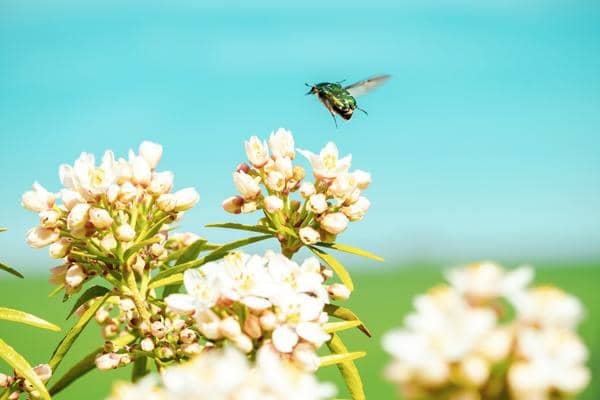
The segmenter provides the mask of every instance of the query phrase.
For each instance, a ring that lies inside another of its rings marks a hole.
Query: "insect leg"
[[[368,116],[369,114],[365,110],[358,107],[356,107],[357,109],[364,113]]]
[[[336,128],[337,129],[338,127],[337,120],[334,113],[330,111],[330,113],[334,121]]]

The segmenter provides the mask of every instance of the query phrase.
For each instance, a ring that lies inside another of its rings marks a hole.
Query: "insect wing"
[[[372,77],[345,87],[345,88],[351,95],[355,97],[363,95],[369,92],[382,84],[390,78],[390,75],[378,75],[373,77]]]

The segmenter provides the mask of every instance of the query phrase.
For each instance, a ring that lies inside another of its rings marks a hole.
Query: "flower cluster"
[[[256,362],[251,365],[243,354],[232,348],[206,350],[186,364],[167,368],[160,376],[152,375],[145,378],[136,384],[121,383],[115,386],[113,393],[109,400],[130,400],[134,399],[155,400],[174,400],[178,399],[199,400],[245,400],[258,399],[281,400],[321,400],[330,399],[335,393],[334,387],[329,384],[319,383],[313,375],[307,373],[284,361],[269,347],[264,347],[258,352]]]
[[[159,172],[155,170],[162,155],[162,147],[156,143],[144,142],[140,145],[138,155],[130,150],[128,159],[116,159],[112,151],[106,151],[98,166],[92,154],[82,153],[73,165],[60,165],[59,174],[63,188],[57,193],[51,193],[36,182],[32,190],[25,193],[22,198],[24,208],[39,214],[40,224],[27,233],[27,241],[30,246],[37,248],[48,246],[51,257],[65,260],[64,264],[54,269],[51,282],[64,286],[68,294],[77,291],[89,276],[100,275],[108,279],[117,279],[124,273],[123,268],[125,264],[140,274],[159,265],[170,254],[165,247],[168,237],[166,233],[167,224],[176,220],[182,212],[194,206],[200,197],[194,188],[188,188],[172,193],[173,175],[170,171]]]
[[[7,375],[0,373],[0,389],[6,389],[11,388],[16,390],[8,395],[7,399],[12,400],[18,400],[21,393],[26,393],[29,399],[40,399],[40,394],[30,382],[15,372],[12,376]],[[32,368],[44,384],[52,377],[52,368],[47,364],[40,364]]]
[[[587,349],[575,332],[575,328],[582,318],[582,307],[577,299],[554,287],[528,287],[534,273],[531,268],[525,266],[508,273],[495,263],[483,262],[447,272],[449,284],[434,288],[424,295],[417,296],[414,302],[415,310],[405,318],[404,327],[386,334],[383,339],[383,346],[394,358],[385,372],[389,380],[398,384],[405,398],[493,399],[506,398],[507,392],[514,400],[568,398],[584,389],[589,382],[589,371],[584,365],[587,358]],[[509,318],[511,307],[514,311],[514,318]]]
[[[292,164],[296,153],[293,136],[290,132],[282,128],[270,135],[268,143],[255,136],[250,138],[245,145],[246,153],[250,164],[241,164],[233,175],[234,183],[240,195],[228,198],[223,203],[223,208],[230,213],[247,213],[262,209],[265,214],[264,224],[278,231],[285,251],[292,254],[304,244],[311,245],[321,241],[326,242],[333,242],[336,236],[346,229],[350,221],[358,221],[364,217],[370,206],[369,200],[361,194],[370,185],[371,177],[369,173],[358,170],[350,173],[351,155],[340,158],[336,145],[330,141],[318,154],[298,149],[310,162],[315,179],[313,183],[304,179],[307,172],[300,166]],[[299,192],[302,202],[289,196],[295,192]]]
[[[245,353],[249,353],[269,343],[278,352],[295,361],[298,365],[307,370],[316,370],[320,360],[314,351],[330,338],[322,326],[329,320],[324,308],[331,298],[348,298],[349,290],[339,283],[324,285],[325,280],[331,275],[331,271],[323,268],[315,258],[308,258],[300,265],[280,254],[269,252],[263,257],[234,252],[220,261],[204,265],[201,269],[185,271],[184,278],[187,294],[172,294],[165,299],[170,310],[183,315],[192,315],[196,322],[196,326],[201,335],[212,342],[227,340]]]

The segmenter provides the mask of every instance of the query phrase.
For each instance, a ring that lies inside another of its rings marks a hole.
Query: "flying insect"
[[[336,114],[345,120],[350,120],[355,110],[359,110],[368,115],[366,111],[358,106],[355,97],[363,95],[369,92],[379,86],[390,78],[390,75],[378,75],[347,86],[342,86],[343,81],[334,83],[324,82],[312,85],[306,84],[311,90],[305,95],[316,95],[330,113],[337,128],[337,125]]]

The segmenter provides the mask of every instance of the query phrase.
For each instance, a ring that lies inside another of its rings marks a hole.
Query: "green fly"
[[[334,83],[324,82],[313,85],[305,84],[312,89],[305,95],[316,95],[333,117],[335,125],[337,126],[336,114],[346,120],[350,120],[355,110],[357,109],[368,115],[366,111],[357,106],[356,97],[363,95],[382,84],[391,77],[388,75],[377,75],[362,81],[346,86],[342,86],[343,81]]]

